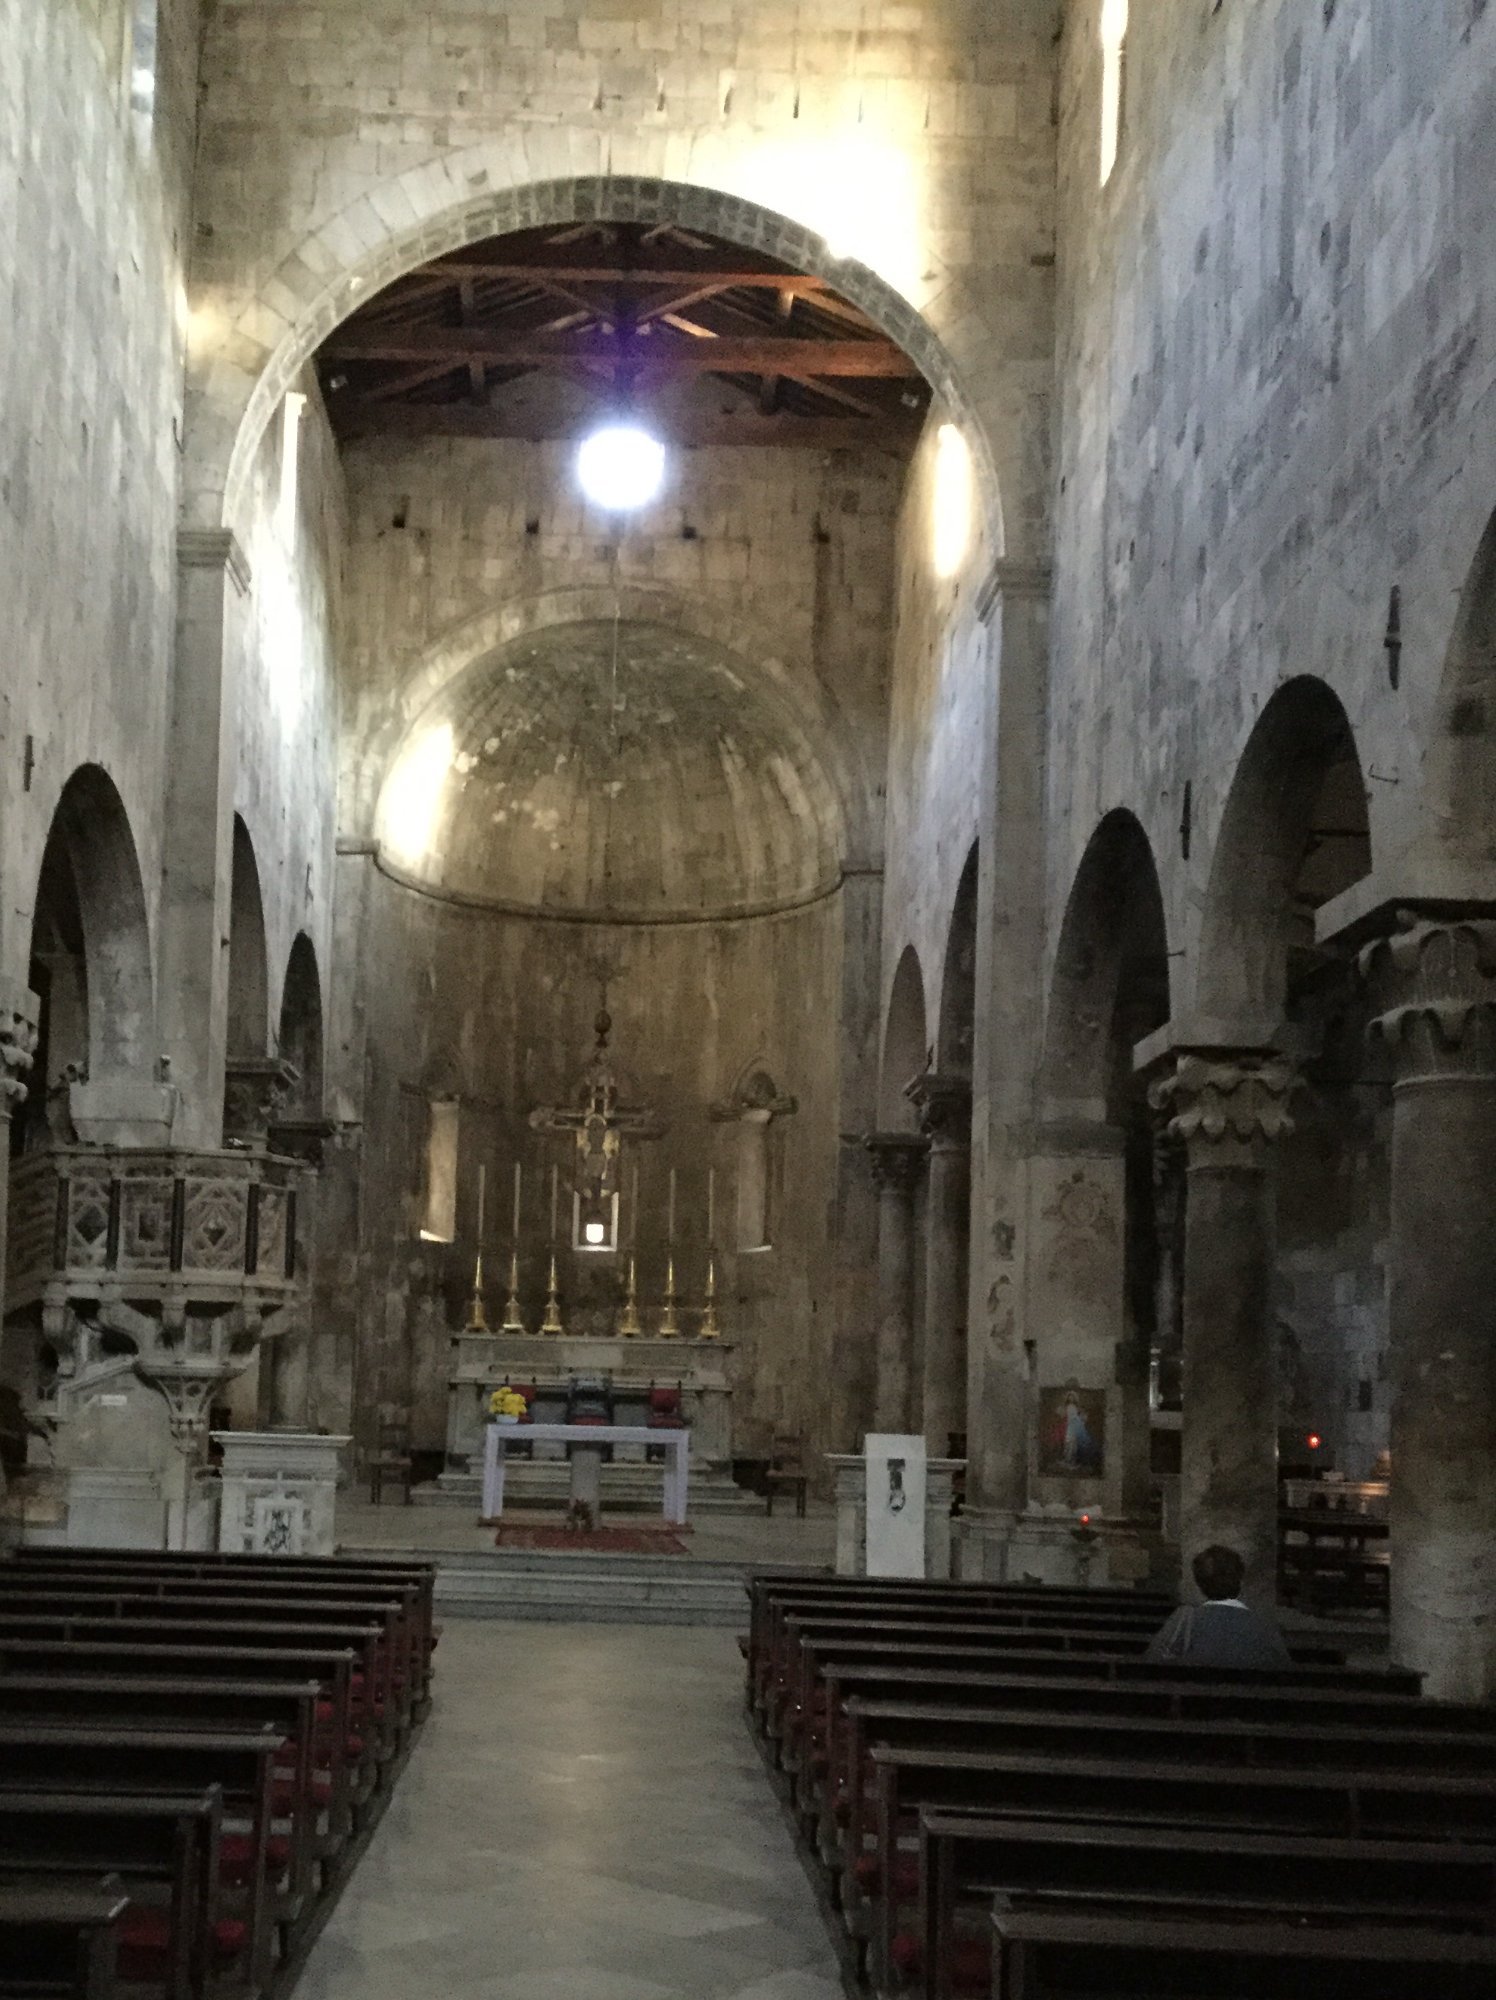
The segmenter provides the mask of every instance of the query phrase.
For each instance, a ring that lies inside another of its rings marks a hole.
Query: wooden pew
[[[1297,1720],[1341,1720],[1358,1725],[1411,1723],[1422,1729],[1496,1730],[1496,1708],[1424,1703],[1416,1693],[1417,1677],[1407,1676],[1391,1691],[1333,1684],[1322,1670],[1312,1679],[1290,1673],[1233,1677],[1229,1669],[1200,1670],[1177,1662],[1026,1657],[1016,1664],[1000,1654],[984,1655],[972,1666],[906,1664],[902,1657],[885,1654],[868,1660],[820,1651],[811,1643],[803,1675],[812,1692],[804,1710],[786,1721],[781,1762],[790,1773],[797,1793],[837,1765],[836,1740],[842,1704],[851,1694],[956,1705],[1000,1695],[1006,1704],[1042,1707],[1065,1701],[1101,1684],[1115,1692],[1114,1713],[1252,1718],[1256,1714],[1285,1723]]]
[[[73,1675],[150,1674],[152,1686],[167,1687],[181,1681],[234,1681],[248,1678],[315,1677],[325,1713],[318,1718],[318,1734],[343,1745],[344,1757],[333,1760],[328,1834],[319,1838],[318,1852],[330,1852],[352,1828],[356,1808],[370,1797],[377,1772],[372,1745],[356,1736],[350,1704],[350,1688],[355,1656],[349,1649],[270,1648],[93,1639],[9,1638],[0,1641],[0,1675]]]
[[[274,1728],[237,1731],[130,1729],[120,1724],[64,1724],[0,1717],[0,1770],[9,1786],[104,1793],[199,1793],[216,1784],[222,1787],[226,1817],[241,1819],[250,1837],[251,1853],[246,1902],[245,1956],[252,1984],[263,1988],[271,1968],[273,1944],[266,1858],[272,1815],[273,1770],[283,1739]]]
[[[371,1732],[381,1757],[391,1755],[392,1718],[381,1712],[377,1697],[370,1707],[369,1688],[380,1685],[379,1652],[383,1637],[382,1627],[373,1623],[308,1623],[256,1617],[243,1613],[225,1620],[201,1613],[179,1617],[72,1615],[42,1611],[22,1612],[0,1607],[0,1657],[15,1640],[34,1639],[55,1642],[75,1639],[120,1645],[141,1644],[250,1646],[263,1650],[297,1650],[320,1647],[353,1652],[356,1662],[352,1684],[355,1690],[354,1726]],[[357,1692],[361,1675],[363,1691],[361,1700]]]
[[[272,1843],[268,1873],[273,1885],[284,1874],[285,1890],[276,1900],[276,1914],[291,1925],[309,1913],[316,1887],[317,1831],[320,1798],[315,1775],[316,1713],[322,1687],[318,1681],[157,1681],[126,1676],[22,1675],[0,1673],[0,1719],[23,1717],[60,1722],[85,1721],[95,1726],[157,1724],[175,1729],[243,1729],[271,1725],[294,1749],[294,1757],[276,1768],[293,1774],[289,1785],[278,1779],[273,1804],[290,1829],[282,1851]]]
[[[241,1926],[221,1913],[222,1791],[216,1784],[194,1795],[148,1794],[15,1789],[0,1783],[0,1877],[33,1887],[85,1885],[107,1875],[127,1893],[129,1905],[116,1938],[121,1954],[120,1976],[133,1981],[150,1968],[170,2000],[198,2000],[218,1984],[214,1945],[226,1952],[242,1949]]]
[[[282,1580],[298,1585],[343,1587],[354,1584],[409,1591],[412,1605],[411,1668],[414,1675],[413,1692],[422,1713],[429,1699],[430,1681],[437,1635],[434,1619],[435,1565],[394,1560],[355,1560],[348,1558],[274,1557],[186,1552],[148,1552],[93,1550],[49,1550],[32,1548],[19,1551],[18,1571],[52,1575],[60,1579],[79,1576],[146,1577],[241,1580],[257,1583]]]
[[[196,1616],[222,1619],[227,1613],[320,1623],[341,1617],[379,1624],[383,1631],[370,1663],[373,1678],[364,1685],[376,1713],[382,1709],[389,1755],[395,1752],[415,1718],[413,1689],[399,1665],[409,1654],[409,1606],[363,1586],[338,1587],[324,1594],[314,1586],[209,1581],[203,1585],[190,1578],[111,1585],[107,1577],[54,1584],[48,1579],[17,1581],[0,1574],[0,1616],[33,1611],[120,1618],[149,1616],[176,1621]]]
[[[1390,1927],[1310,1928],[1298,1924],[1118,1917],[1092,1913],[1015,1909],[994,1913],[994,2000],[1098,2000],[1098,1996],[1148,1996],[1148,2000],[1230,1993],[1234,2000],[1489,2000],[1496,1987],[1496,1939]]]
[[[116,1885],[104,1880],[95,1885],[0,1883],[0,1993],[8,2000],[41,2000],[41,1996],[57,1996],[57,2000],[115,2000],[116,1928],[129,1900]]]
[[[1229,1902],[1231,1909],[1487,1931],[1496,1926],[1496,1847],[1205,1831],[1197,1827],[1123,1825],[930,1811],[920,1814],[920,1923],[918,1933],[896,1935],[888,1952],[895,1968],[931,2000],[989,1991],[991,1980],[990,1912],[997,1897],[1059,1899],[1178,1908],[1192,1902]]]
[[[896,1836],[885,1848],[882,1824],[866,1811],[864,1750],[872,1743],[883,1750],[969,1750],[1021,1756],[1038,1763],[1072,1757],[1122,1761],[1151,1770],[1177,1769],[1200,1775],[1223,1767],[1234,1775],[1292,1767],[1300,1773],[1361,1773],[1375,1764],[1379,1775],[1465,1776],[1473,1769],[1496,1770],[1496,1738],[1339,1729],[1302,1725],[1289,1732],[1272,1723],[1237,1724],[1224,1731],[1218,1722],[1110,1717],[1076,1707],[1051,1713],[945,1712],[936,1720],[912,1704],[867,1704],[854,1700],[849,1706],[849,1758],[855,1758],[849,1781],[849,1823],[842,1860],[844,1902],[850,1910],[867,1901],[876,1973],[886,1980],[903,1879]],[[876,1855],[865,1852],[868,1835],[876,1839]],[[1496,1785],[1486,1785],[1496,1813]]]

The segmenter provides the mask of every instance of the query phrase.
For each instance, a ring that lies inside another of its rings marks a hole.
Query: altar
[[[569,1388],[574,1378],[605,1381],[610,1391],[616,1424],[641,1431],[647,1422],[651,1389],[680,1387],[682,1419],[690,1434],[692,1462],[706,1474],[729,1475],[732,1455],[732,1343],[718,1339],[578,1335],[542,1336],[466,1330],[452,1334],[448,1381],[447,1474],[454,1478],[475,1474],[482,1465],[490,1395],[506,1383],[534,1393],[529,1405],[536,1425],[558,1424],[565,1418]],[[534,1426],[524,1426],[521,1437],[532,1441],[535,1459],[561,1460],[567,1457],[565,1443],[535,1436]],[[614,1458],[644,1462],[647,1444],[663,1442],[668,1431],[617,1443]]]
[[[604,1448],[662,1448],[666,1454],[663,1481],[662,1513],[667,1521],[681,1526],[686,1520],[691,1432],[687,1429],[651,1430],[642,1426],[569,1423],[503,1424],[495,1422],[487,1424],[483,1465],[482,1517],[486,1525],[499,1521],[503,1512],[507,1451],[510,1446],[554,1446],[570,1454],[572,1499],[584,1503],[595,1520],[600,1507],[600,1473]]]

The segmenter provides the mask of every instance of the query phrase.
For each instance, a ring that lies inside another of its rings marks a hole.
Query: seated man
[[[1151,1660],[1232,1668],[1261,1669],[1291,1665],[1290,1655],[1276,1626],[1244,1605],[1239,1595],[1245,1572],[1244,1560],[1232,1549],[1213,1544],[1197,1554],[1192,1563],[1193,1576],[1205,1602],[1198,1606],[1180,1606],[1149,1645],[1145,1658]]]

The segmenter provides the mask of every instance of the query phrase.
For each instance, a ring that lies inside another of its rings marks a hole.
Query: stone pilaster
[[[1371,1029],[1394,1057],[1394,1091],[1388,1319],[1392,1394],[1391,1432],[1392,1648],[1398,1662],[1424,1672],[1426,1692],[1449,1699],[1478,1700],[1496,1696],[1496,921],[1487,916],[1425,918],[1402,912],[1395,932],[1364,947],[1359,959],[1375,1011]]]
[[[922,1133],[928,1141],[923,1349],[922,1426],[931,1457],[942,1457],[950,1453],[952,1434],[966,1431],[966,1337],[970,1252],[970,1168],[971,1086],[964,1077],[927,1072],[909,1086],[907,1094],[919,1113]]]
[[[1209,1543],[1235,1547],[1247,1563],[1247,1589],[1257,1600],[1270,1603],[1275,1595],[1277,1524],[1277,1396],[1275,1362],[1275,1142],[1291,1130],[1290,1101],[1299,1080],[1291,1063],[1274,1051],[1180,1051],[1171,1072],[1155,1081],[1149,1097],[1185,1154],[1187,1188],[1183,1274],[1183,1421],[1181,1480],[1181,1552],[1186,1564]]]
[[[911,1420],[912,1360],[914,1341],[914,1198],[929,1146],[926,1137],[911,1133],[879,1133],[865,1139],[878,1195],[878,1282],[877,1305],[875,1431],[882,1433],[906,1433]]]
[[[228,958],[221,942],[228,933],[232,867],[233,789],[237,758],[239,625],[250,583],[249,568],[234,536],[227,530],[182,531],[178,541],[178,593],[160,927],[162,1044],[176,1088],[173,1142],[196,1147],[216,1147],[222,1134]]]

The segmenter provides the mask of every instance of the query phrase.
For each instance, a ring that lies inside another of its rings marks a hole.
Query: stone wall
[[[1057,325],[1058,428],[1047,835],[1048,956],[1084,844],[1106,811],[1130,807],[1151,837],[1168,919],[1172,1013],[1187,1018],[1203,983],[1202,932],[1239,891],[1215,844],[1243,747],[1274,689],[1298,674],[1322,677],[1348,712],[1366,782],[1375,897],[1471,886],[1454,868],[1454,848],[1490,815],[1490,795],[1445,789],[1447,733],[1489,727],[1479,704],[1458,717],[1451,703],[1451,638],[1477,547],[1496,502],[1496,221],[1489,199],[1496,125],[1496,16],[1466,0],[1413,6],[1263,4],[1132,8],[1121,155],[1109,185],[1099,187],[1099,0],[1067,7],[1061,67]],[[1346,1462],[1363,1467],[1385,1440],[1386,1090],[1365,1063],[1318,1068],[1299,1134],[1283,1151],[1279,1249],[1285,1421],[1317,1423]],[[1401,650],[1395,687],[1386,640],[1392,589],[1400,591]],[[1247,850],[1268,853],[1274,829],[1263,820]]]
[[[102,764],[123,795],[152,912],[159,882],[159,799],[167,722],[182,414],[182,366],[198,19],[198,0],[165,0],[160,10],[156,104],[150,123],[131,110],[127,10],[120,0],[75,0],[56,6],[0,0],[0,185],[6,190],[0,240],[0,292],[8,302],[0,391],[0,599],[8,609],[0,656],[0,740],[6,748],[0,791],[0,972],[24,982],[39,864],[59,792],[79,764]]]

